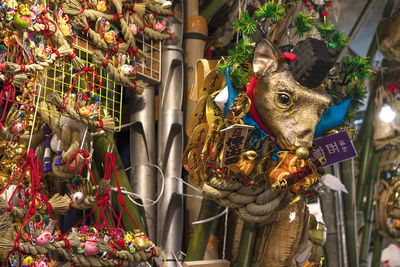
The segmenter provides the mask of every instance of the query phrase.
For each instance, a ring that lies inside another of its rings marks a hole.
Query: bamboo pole
[[[96,163],[96,164],[104,162],[105,155],[109,146],[109,140],[103,135],[99,135],[94,137],[94,153],[93,153]],[[123,164],[117,148],[114,144],[112,151],[115,155],[118,179],[121,187],[124,187],[127,191],[132,192],[128,177],[125,172]],[[130,201],[128,197],[124,195],[123,198],[126,204],[126,208],[127,208],[141,231],[145,232],[144,225],[136,205]],[[135,226],[126,212],[124,212],[122,216],[122,221],[124,226],[126,230],[134,231],[137,227]],[[117,186],[116,183],[115,175],[111,175],[111,185],[115,187]],[[120,211],[121,207],[120,202],[116,202],[117,206]]]
[[[355,197],[355,183],[354,170],[353,159],[341,163],[342,181],[348,191],[348,194],[342,194],[345,217],[345,222],[347,241],[347,248],[348,262],[350,267],[358,267],[358,260],[357,237],[357,219]]]
[[[253,257],[257,236],[257,223],[250,222],[244,221],[244,223],[241,237],[238,251],[238,255],[237,262],[235,265],[237,267],[250,267],[252,264]]]
[[[363,230],[362,235],[362,239],[360,251],[360,267],[368,267],[368,256],[370,245],[372,225],[373,215],[373,197],[374,185],[377,178],[378,172],[379,162],[381,155],[381,151],[373,151],[371,159],[369,163],[371,167],[370,168],[368,184],[368,190],[366,195],[367,199],[364,211],[365,224]]]
[[[200,11],[200,15],[203,17],[208,21],[211,17],[215,15],[219,9],[223,6],[226,0],[215,0],[213,1],[203,9]]]
[[[376,34],[374,34],[373,41],[372,39],[367,55],[372,63],[375,57],[375,56],[378,49],[377,36],[380,41],[385,29],[387,26],[388,20],[385,18],[389,18],[393,9],[395,2],[395,0],[387,0],[387,2],[380,22],[377,29]],[[358,137],[355,143],[355,146],[357,150],[362,149],[362,147],[364,143],[364,138],[362,138],[366,133],[367,129],[369,129],[371,125],[368,125],[366,121],[364,120],[360,129]],[[369,105],[369,101],[366,113],[367,114],[370,107],[372,108],[373,107]],[[375,96],[370,95],[369,100],[373,98],[374,100]]]
[[[382,253],[382,250],[383,236],[378,233],[378,231],[375,231],[374,238],[374,244],[373,251],[372,262],[371,266],[380,266]]]
[[[185,261],[190,261],[203,260],[206,250],[209,239],[214,225],[218,223],[218,219],[209,222],[196,225],[192,238],[190,242]],[[198,221],[204,220],[212,217],[217,215],[221,212],[221,208],[214,200],[203,199],[202,202],[200,212],[198,217]]]

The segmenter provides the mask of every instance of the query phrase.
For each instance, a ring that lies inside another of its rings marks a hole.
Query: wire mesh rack
[[[140,36],[142,37],[137,37],[136,42],[137,46],[146,53],[147,53],[149,57],[137,63],[137,74],[145,81],[154,84],[160,83],[161,79],[161,41],[157,41],[149,40],[145,39],[144,35]]]
[[[101,104],[99,109],[116,119],[116,131],[120,131],[122,112],[122,108],[123,86],[116,84],[112,76],[99,65],[93,64],[92,56],[94,48],[87,40],[77,37],[73,43],[77,57],[84,61],[86,67],[94,69],[93,73],[75,72],[71,62],[67,60],[56,62],[53,66],[49,66],[45,71],[41,81],[43,93],[40,96],[40,101],[46,101],[47,96],[55,92],[59,94],[63,99],[67,97],[66,105],[70,107],[74,107],[73,97],[82,92],[91,91],[94,96],[97,96]],[[104,116],[103,112],[100,112],[100,120]],[[55,112],[49,110],[49,112]]]

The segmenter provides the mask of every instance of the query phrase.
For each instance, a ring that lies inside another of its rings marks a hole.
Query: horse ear
[[[253,70],[256,76],[256,77],[260,77],[266,74],[274,72],[278,70],[279,64],[279,52],[277,48],[273,45],[266,39],[262,39],[257,43],[254,54],[253,65]]]

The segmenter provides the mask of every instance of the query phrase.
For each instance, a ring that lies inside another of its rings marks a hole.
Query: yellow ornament
[[[22,266],[24,265],[28,266],[32,266],[34,262],[34,260],[31,256],[27,256],[27,258],[26,256],[22,262]]]
[[[135,230],[135,232],[134,236],[133,241],[135,244],[137,249],[140,250],[144,250],[148,248],[150,244],[149,239],[149,238],[144,235],[144,233],[139,230]]]

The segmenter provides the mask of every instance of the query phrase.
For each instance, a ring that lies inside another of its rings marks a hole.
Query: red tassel
[[[330,16],[329,15],[329,13],[325,11],[322,11],[321,14],[326,17]]]
[[[331,7],[332,5],[332,3],[329,3],[325,6],[327,7]]]
[[[283,55],[288,59],[292,61],[294,61],[297,57],[298,56],[292,53],[287,52],[283,52]]]

